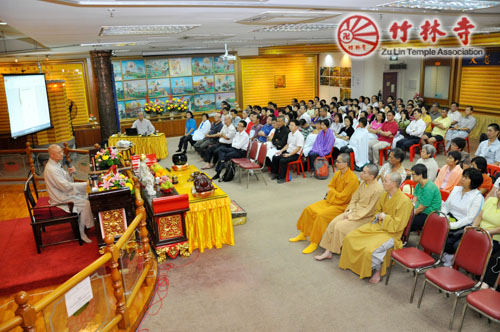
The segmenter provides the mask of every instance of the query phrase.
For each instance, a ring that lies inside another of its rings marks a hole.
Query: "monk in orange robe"
[[[340,214],[344,212],[359,184],[358,177],[349,169],[350,161],[350,155],[344,153],[339,155],[335,163],[338,170],[334,175],[329,184],[329,191],[324,199],[308,206],[302,213],[297,223],[297,229],[301,231],[297,237],[289,239],[290,242],[296,242],[306,240],[308,235],[310,238],[310,245],[302,251],[305,255],[314,252],[322,238],[323,234],[331,221]]]

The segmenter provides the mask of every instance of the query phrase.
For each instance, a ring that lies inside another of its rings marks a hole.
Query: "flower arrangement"
[[[416,93],[413,98],[414,102],[418,104],[418,103],[422,103],[424,102],[424,98],[418,93]]]
[[[165,102],[165,108],[167,111],[176,112],[184,112],[188,110],[188,104],[187,100],[183,101],[179,98],[171,98]]]
[[[134,194],[135,190],[133,181],[123,174],[119,173],[117,170],[117,166],[113,165],[105,174],[101,175],[97,184],[99,192],[107,190],[117,189],[124,188],[128,188],[131,192],[131,194]]]
[[[148,113],[152,113],[160,115],[165,111],[165,102],[161,102],[157,101],[156,102],[152,101],[150,101],[145,105],[144,110],[144,111]]]
[[[98,151],[97,152],[95,156],[95,162],[98,167],[102,169],[110,167],[114,165],[121,165],[121,160],[122,156],[115,147],[109,147],[105,149],[104,148]]]

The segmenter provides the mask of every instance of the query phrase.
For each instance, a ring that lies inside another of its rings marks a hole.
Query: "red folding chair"
[[[350,166],[352,171],[356,170],[355,169],[355,155],[353,151],[351,151],[350,154],[350,164],[351,164]]]
[[[441,189],[440,188],[441,198],[442,196],[442,201],[446,201],[448,198],[450,194],[451,193],[445,190]]]
[[[441,141],[437,141],[433,143],[434,148],[435,146],[436,151],[434,156],[435,158],[439,151],[439,147],[442,146],[442,149],[443,155],[446,155],[446,149],[445,140]]]
[[[410,146],[409,150],[410,158],[410,162],[414,162],[413,161],[415,154],[415,150],[417,149],[419,150],[419,154],[421,154],[422,138],[418,143]]]
[[[426,219],[419,242],[417,247],[407,247],[392,251],[391,262],[385,283],[387,286],[392,270],[392,262],[395,262],[407,270],[412,271],[414,275],[414,280],[409,303],[413,302],[418,276],[430,268],[436,267],[441,261],[445,245],[449,230],[449,222],[445,215],[439,212],[433,212]],[[437,256],[437,260],[432,256],[433,254]]]
[[[327,155],[323,157],[328,161],[331,162],[332,170],[335,174],[335,170],[334,163],[335,165],[332,154],[335,147],[333,146],[332,145],[332,149],[331,152]]]
[[[253,160],[257,159],[257,152],[259,143],[256,140],[252,142],[249,145],[250,148],[248,152],[247,157],[239,158],[235,158],[231,160],[238,166],[242,163],[248,162],[250,158],[251,159]]]
[[[494,177],[498,177],[499,174],[500,176],[500,166],[499,166],[492,164],[487,164],[487,171],[490,176]]]
[[[469,136],[465,137],[467,138],[464,138],[466,142],[467,146],[468,153],[470,153],[470,147]]]
[[[258,154],[256,163],[248,159],[235,165],[239,168],[239,181],[241,184],[241,176],[242,170],[247,170],[247,189],[249,184],[250,170],[253,170],[256,177],[258,179],[256,172],[260,173],[267,187],[267,183],[264,176],[263,177],[262,172],[263,168],[264,170],[267,151],[267,144],[261,144]]]
[[[289,182],[289,175],[290,167],[296,167],[297,174],[298,174],[299,176],[301,171],[304,178],[306,177],[305,174],[303,166],[302,157],[302,155],[303,151],[301,150],[300,154],[297,160],[288,163],[286,175],[286,182]]]
[[[466,298],[466,303],[463,310],[461,321],[458,331],[461,332],[466,312],[469,307],[474,310],[480,314],[497,323],[500,323],[500,293],[495,290],[498,286],[499,280],[498,278],[493,288],[479,290],[475,292],[470,293]]]
[[[379,150],[379,165],[382,166],[383,164],[383,157],[385,157],[386,162],[388,159],[388,151],[392,150],[391,149],[391,146],[389,146]]]
[[[452,315],[449,324],[449,328],[451,331],[456,310],[458,300],[466,294],[478,289],[483,281],[485,270],[491,254],[492,246],[492,241],[488,232],[481,228],[477,227],[471,227],[466,230],[461,240],[455,255],[452,267],[439,267],[425,271],[425,278],[418,304],[418,308],[420,308],[426,285],[430,284],[447,294],[451,294],[455,295]],[[479,283],[464,273],[480,276]],[[458,270],[463,269],[465,273]]]
[[[417,184],[415,181],[411,180],[406,180],[404,181],[403,181],[400,187],[400,191],[401,189],[402,193],[405,186],[409,186],[410,188],[410,194],[404,194],[407,195],[411,200],[413,197],[413,193],[415,188]]]
[[[410,235],[411,228],[414,216],[414,211],[412,211],[411,216],[410,214],[409,220],[405,228],[401,237],[402,243],[404,248],[407,245]]]

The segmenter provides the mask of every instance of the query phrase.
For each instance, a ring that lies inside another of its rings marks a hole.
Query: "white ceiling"
[[[265,23],[258,25],[241,24],[236,22],[269,12],[289,12],[294,14],[308,12],[330,13],[334,17],[318,21],[318,23],[337,24],[345,17],[355,12],[361,12],[372,17],[382,30],[386,30],[393,21],[407,18],[417,27],[426,19],[438,17],[448,33],[463,13],[459,12],[410,10],[376,7],[377,5],[389,2],[382,0],[354,0],[342,2],[327,0],[232,0],[210,1],[206,0],[188,1],[150,0],[141,2],[152,5],[128,6],[121,6],[120,2],[129,4],[134,1],[92,0],[93,3],[104,4],[100,6],[79,5],[89,0],[0,0],[0,20],[9,24],[0,26],[5,38],[0,34],[0,58],[4,59],[32,54],[57,56],[62,55],[80,56],[93,49],[112,49],[117,51],[117,55],[138,55],[145,51],[161,52],[219,50],[227,43],[230,50],[276,45],[327,43],[335,43],[335,29],[329,29],[312,32],[268,32],[254,31],[277,23]],[[187,25],[199,25],[199,27],[181,33],[156,36],[98,36],[102,26],[145,25],[164,25],[164,24]],[[477,26],[478,31],[500,26],[500,6],[466,13]],[[148,43],[143,45],[127,46],[80,47],[81,44],[123,42],[123,41]],[[24,53],[19,50],[34,49],[33,40],[47,48],[35,53]],[[418,31],[414,30],[411,37],[418,38]],[[174,6],[181,3],[188,6]]]

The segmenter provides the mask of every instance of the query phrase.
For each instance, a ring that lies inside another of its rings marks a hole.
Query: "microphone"
[[[64,159],[64,164],[68,167],[66,168],[71,168],[72,167],[70,162],[66,159]]]

